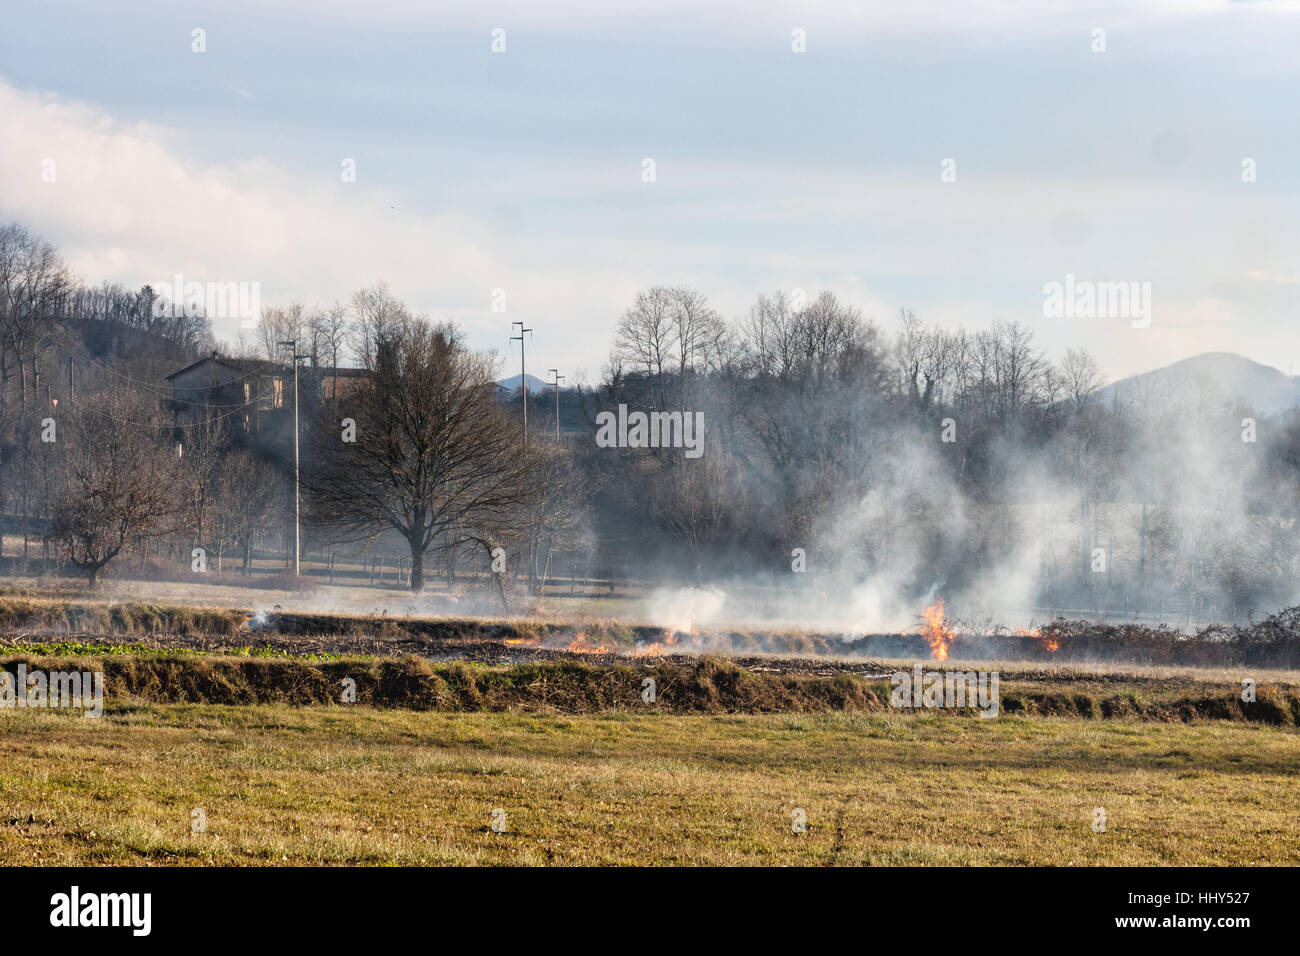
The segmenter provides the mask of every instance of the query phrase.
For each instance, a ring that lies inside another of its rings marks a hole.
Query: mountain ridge
[[[1098,389],[1094,397],[1106,404],[1134,402],[1150,393],[1166,401],[1178,397],[1222,400],[1247,406],[1262,414],[1273,414],[1300,406],[1300,377],[1293,377],[1274,367],[1260,363],[1236,353],[1218,351],[1199,354],[1156,369],[1117,380]]]
[[[554,388],[553,384],[540,379],[530,373],[528,377],[528,387],[530,395],[537,394]],[[517,374],[500,380],[495,383],[513,393],[519,389],[521,381],[521,376]]]

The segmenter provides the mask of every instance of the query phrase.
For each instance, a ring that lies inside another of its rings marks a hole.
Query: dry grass
[[[436,663],[416,657],[290,657],[278,652],[254,653],[253,648],[222,655],[157,650],[140,644],[96,645],[76,642],[7,648],[0,667],[13,673],[20,662],[30,670],[103,671],[105,700],[120,703],[156,703],[338,705],[345,681],[351,681],[357,703],[390,708],[455,712],[515,710],[583,715],[607,710],[646,711],[641,691],[649,678],[657,688],[653,711],[680,714],[878,712],[890,707],[891,683],[876,677],[839,671],[825,674],[752,668],[719,657],[580,659],[576,657],[493,666],[459,661]],[[1300,726],[1300,693],[1285,685],[1259,684],[1255,702],[1242,702],[1238,685],[1182,678],[1141,678],[1118,675],[1058,675],[1025,672],[1000,682],[998,697],[1002,712],[1013,716],[1156,721],[1229,720]],[[940,710],[945,719],[975,719],[973,700],[967,708]]]
[[[166,633],[184,635],[232,635],[243,626],[245,614],[233,609],[139,603],[117,603],[90,600],[77,601],[18,593],[0,595],[0,630],[11,637],[20,637],[25,633],[118,633],[141,634]]]
[[[7,864],[865,864],[1300,864],[1300,820],[1294,812],[1300,741],[1296,731],[1235,723],[1143,724],[1030,719],[956,720],[924,714],[730,716],[455,714],[328,708],[145,705],[112,708],[98,721],[42,711],[0,711],[0,863]],[[789,826],[794,808],[806,810],[809,831],[795,836]],[[498,806],[506,812],[506,833],[491,833],[489,815]],[[191,834],[191,810],[206,811],[208,833]],[[1092,832],[1093,809],[1107,812],[1107,832]]]
[[[991,660],[962,660],[954,658],[941,664],[921,662],[927,668],[997,671],[1006,676],[1032,671],[1057,677],[1079,679],[1128,677],[1158,680],[1178,680],[1238,684],[1246,677],[1259,683],[1266,682],[1300,686],[1300,670],[1242,666],[1216,667],[1168,665],[1146,665],[1117,661],[1059,661]],[[878,659],[885,669],[909,670],[918,661],[913,658],[897,658],[883,657]]]

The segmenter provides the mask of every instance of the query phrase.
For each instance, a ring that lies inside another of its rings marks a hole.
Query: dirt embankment
[[[18,663],[42,670],[103,670],[107,702],[328,705],[349,706],[343,695],[348,681],[355,682],[355,704],[392,708],[443,711],[492,711],[515,710],[580,714],[613,710],[653,710],[666,713],[879,712],[890,710],[890,681],[848,672],[825,676],[794,672],[757,671],[714,657],[649,660],[596,664],[581,660],[538,662],[492,667],[455,662],[437,663],[417,658],[318,661],[148,653],[84,658],[13,655],[0,658],[0,669],[16,674]],[[1137,679],[1123,689],[1103,690],[1002,683],[999,708],[1005,715],[1170,721],[1202,719],[1248,721],[1287,726],[1300,725],[1300,692],[1292,687],[1259,686],[1256,701],[1246,704],[1232,686],[1154,684],[1148,689]],[[973,709],[933,709],[931,714],[973,717]]]
[[[416,658],[319,661],[140,654],[91,658],[8,656],[0,659],[0,669],[15,673],[20,662],[30,670],[103,670],[106,699],[121,702],[248,704],[270,703],[347,705],[343,697],[347,680],[354,683],[355,703],[389,708],[447,711],[536,710],[577,714],[620,709],[654,709],[674,713],[881,711],[886,705],[874,683],[844,675],[829,678],[754,673],[729,662],[710,658],[695,659],[686,665],[668,662],[604,665],[575,661],[531,663],[494,668],[457,662],[439,664]]]

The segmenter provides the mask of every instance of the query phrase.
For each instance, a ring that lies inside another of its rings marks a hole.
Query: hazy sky
[[[1208,350],[1227,350],[1300,373],[1300,228],[1300,3],[1182,1],[1133,4],[935,0],[783,3],[618,2],[480,3],[224,0],[209,3],[6,0],[0,40],[0,219],[18,219],[56,243],[84,280],[141,284],[167,278],[260,282],[264,303],[329,303],[381,278],[419,313],[459,320],[475,346],[508,354],[511,319],[534,325],[529,371],[598,374],[618,317],[638,289],[660,282],[694,285],[728,318],[743,314],[758,291],[832,288],[893,334],[900,305],[942,325],[1022,319],[1053,354],[1070,344],[1091,347],[1113,378]],[[1126,318],[1045,318],[1043,286],[1070,273],[1083,280],[1151,282],[1152,326],[1139,330]],[[206,53],[191,52],[193,29],[206,30]],[[505,289],[506,314],[490,311],[495,288]],[[505,29],[505,53],[491,51],[493,29]],[[1255,160],[1256,182],[1242,182],[1242,160]],[[356,183],[341,181],[346,158],[356,160]],[[643,159],[655,160],[656,182],[642,182]],[[806,31],[806,53],[792,50],[793,30]],[[940,177],[946,159],[955,160],[955,183]],[[1105,52],[1094,52],[1094,29],[1105,30]],[[55,182],[41,179],[53,158]]]

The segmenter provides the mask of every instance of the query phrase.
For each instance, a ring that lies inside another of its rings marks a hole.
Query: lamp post
[[[521,344],[521,382],[523,409],[523,458],[526,462],[527,452],[527,439],[528,435],[527,426],[528,386],[526,375],[525,356],[525,333],[530,333],[534,330],[525,326],[523,321],[513,321],[512,328],[519,325],[519,334],[511,337],[511,341],[518,340]]]
[[[289,346],[294,376],[294,539],[293,574],[295,578],[300,577],[301,538],[300,533],[300,461],[298,360],[305,357],[296,353],[296,339],[277,342],[281,346]]]
[[[550,369],[548,370],[555,378],[556,400],[556,441],[558,446],[560,440],[560,388],[559,383],[567,377],[559,375],[557,369]]]

